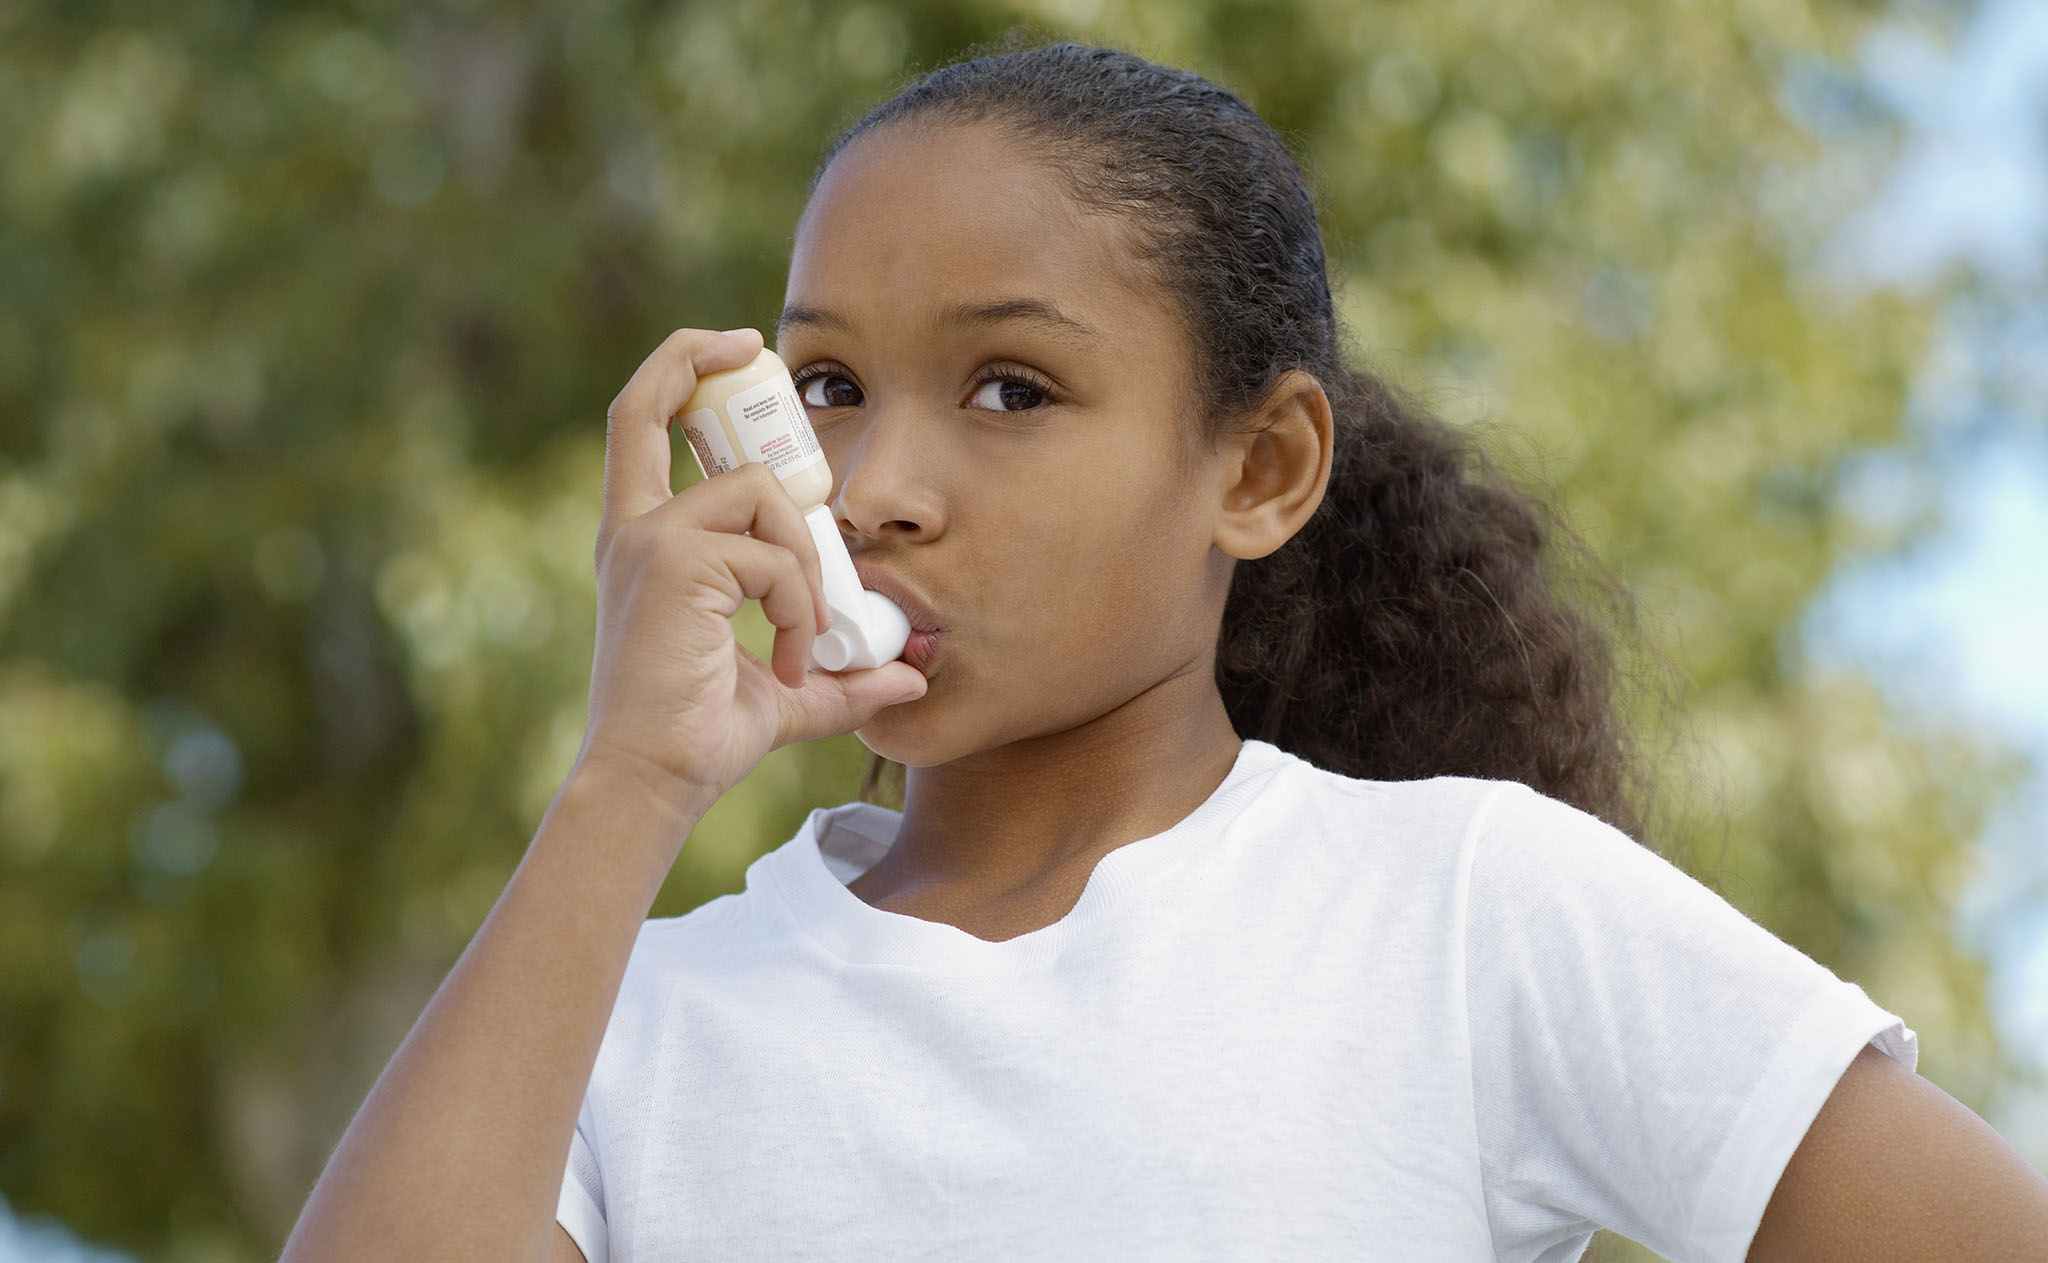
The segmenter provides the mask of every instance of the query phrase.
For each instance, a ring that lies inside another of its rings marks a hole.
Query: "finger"
[[[775,677],[789,688],[800,689],[805,685],[807,661],[816,632],[812,591],[797,559],[788,549],[762,540],[733,535],[712,534],[709,547],[724,572],[730,576],[739,595],[759,601],[765,618],[776,628],[771,655]]]
[[[646,358],[608,409],[603,508],[598,539],[600,551],[621,524],[650,510],[671,497],[669,422],[694,392],[700,374],[740,367],[754,359],[763,345],[760,332],[746,328],[725,333],[687,328],[674,332]]]
[[[693,485],[649,513],[656,522],[672,519],[698,529],[747,536],[785,548],[797,558],[815,605],[814,631],[823,632],[829,625],[829,612],[824,602],[822,572],[815,541],[792,497],[765,465],[752,461],[722,475]]]
[[[881,710],[923,697],[929,684],[923,674],[905,662],[895,661],[873,669],[841,673],[813,672],[802,690],[784,690],[780,695],[783,712],[781,731],[775,744],[841,735],[865,725]]]

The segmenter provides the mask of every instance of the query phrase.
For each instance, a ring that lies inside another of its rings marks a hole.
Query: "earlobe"
[[[1276,551],[1308,521],[1324,495],[1333,461],[1334,423],[1327,395],[1313,374],[1292,369],[1277,381],[1263,403],[1246,416],[1244,428],[1228,436],[1224,448],[1223,481],[1214,544],[1225,554],[1240,560],[1254,560]]]

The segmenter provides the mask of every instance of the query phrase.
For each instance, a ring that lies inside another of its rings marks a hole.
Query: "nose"
[[[928,542],[943,532],[944,518],[925,441],[918,432],[917,418],[898,413],[891,415],[874,408],[856,442],[832,456],[830,463],[838,477],[832,504],[834,516],[869,541],[899,543]]]

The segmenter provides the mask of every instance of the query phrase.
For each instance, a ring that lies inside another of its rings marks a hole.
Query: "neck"
[[[1153,686],[1112,711],[1075,728],[1010,744],[935,766],[908,770],[903,825],[886,857],[855,888],[871,901],[916,888],[951,890],[956,898],[1008,899],[1040,887],[1070,887],[1092,870],[1095,859],[1122,844],[1164,831],[1193,812],[1224,780],[1242,747],[1215,687],[1213,670],[1205,659]]]

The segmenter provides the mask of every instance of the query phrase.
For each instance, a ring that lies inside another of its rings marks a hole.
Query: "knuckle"
[[[694,357],[705,345],[706,331],[692,327],[683,327],[672,331],[664,341],[663,348],[664,354],[679,360],[685,366],[694,370]]]
[[[787,550],[771,542],[754,538],[744,540],[746,546],[744,552],[760,581],[767,587],[778,587],[785,581],[788,565]]]
[[[785,578],[804,588],[808,588],[808,580],[802,558],[793,550],[786,547],[778,546],[778,559]]]
[[[703,536],[707,533],[694,522],[678,517],[665,515],[647,525],[647,538],[642,546],[651,550],[667,551],[682,554],[693,551],[703,552]],[[695,547],[690,546],[692,539],[697,541]]]
[[[630,550],[632,537],[629,533],[630,522],[617,528],[608,536],[600,537],[595,547],[595,569],[601,576],[615,569]]]
[[[662,522],[650,520],[649,514],[621,523],[613,535],[608,553],[618,555],[627,560],[644,561],[650,552],[658,550],[660,536],[665,533]]]

